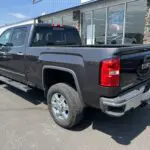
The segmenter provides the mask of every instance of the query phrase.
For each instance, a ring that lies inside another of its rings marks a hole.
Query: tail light
[[[115,59],[111,59],[102,61],[100,69],[100,85],[102,86],[111,87],[115,87],[119,86],[120,82],[120,59],[118,58],[113,58]]]

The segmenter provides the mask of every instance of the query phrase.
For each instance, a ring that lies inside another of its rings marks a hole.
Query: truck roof
[[[65,25],[56,24],[55,26],[55,24],[43,23],[35,23],[37,24],[32,24],[20,25],[13,27],[7,28],[9,29],[23,27],[27,27],[31,26],[40,27],[52,27],[50,26],[55,27],[60,27],[61,28],[62,27],[66,29],[76,29],[76,28],[71,26]]]
[[[76,28],[71,26],[65,25],[56,24],[42,23],[37,23],[39,24],[35,24],[35,26],[42,27],[53,26],[57,26],[55,27],[59,26],[65,28],[71,29],[75,29]]]

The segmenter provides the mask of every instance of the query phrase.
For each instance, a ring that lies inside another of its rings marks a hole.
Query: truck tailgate
[[[150,77],[150,47],[146,47],[142,46],[138,47],[138,46],[136,47],[124,48],[119,52],[121,61],[121,70],[120,82],[121,90],[124,90],[134,86],[143,82],[149,79]]]

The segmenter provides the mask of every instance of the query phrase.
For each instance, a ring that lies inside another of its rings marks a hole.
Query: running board
[[[1,81],[11,86],[21,90],[25,92],[27,92],[33,89],[28,86],[24,84],[13,80],[2,76],[0,76],[0,81]]]

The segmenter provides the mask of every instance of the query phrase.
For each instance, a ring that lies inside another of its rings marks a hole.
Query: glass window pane
[[[91,45],[93,43],[92,38],[93,40],[92,35],[93,35],[92,30],[93,32],[92,26],[93,28],[92,21],[92,13],[90,12],[88,13],[84,13],[82,19],[82,23],[83,21],[82,26],[82,36],[81,34],[82,38],[82,43],[86,45]]]
[[[140,1],[131,2],[127,4],[126,22],[126,29],[125,40],[125,44],[142,44],[143,42],[144,26],[145,23],[144,23],[146,12],[146,6],[144,2],[144,0],[140,0]]]
[[[123,4],[121,5],[119,5],[111,7],[107,10],[109,10],[108,13],[108,31],[107,40],[107,44],[122,44],[123,34],[124,17],[124,15],[125,5]]]
[[[12,32],[12,30],[8,30],[6,31],[1,35],[0,40],[0,44],[4,44],[4,45],[9,42],[10,37]]]
[[[93,18],[94,16],[93,21],[93,25],[95,29],[92,31],[96,33],[93,33],[95,38],[94,44],[105,44],[105,30],[106,16],[106,9],[98,9],[100,10],[95,10],[94,13]]]
[[[13,45],[14,46],[21,46],[25,44],[25,40],[26,36],[27,28],[21,28],[19,29],[15,29],[13,32],[13,33],[12,37],[11,42]]]
[[[47,27],[37,27],[34,32],[34,34],[32,38],[32,41],[31,46],[37,47],[44,46],[53,46],[57,45],[55,46],[66,45],[79,45],[81,44],[79,35],[76,29],[68,28],[69,29],[65,28],[61,28],[53,27],[55,28]]]

